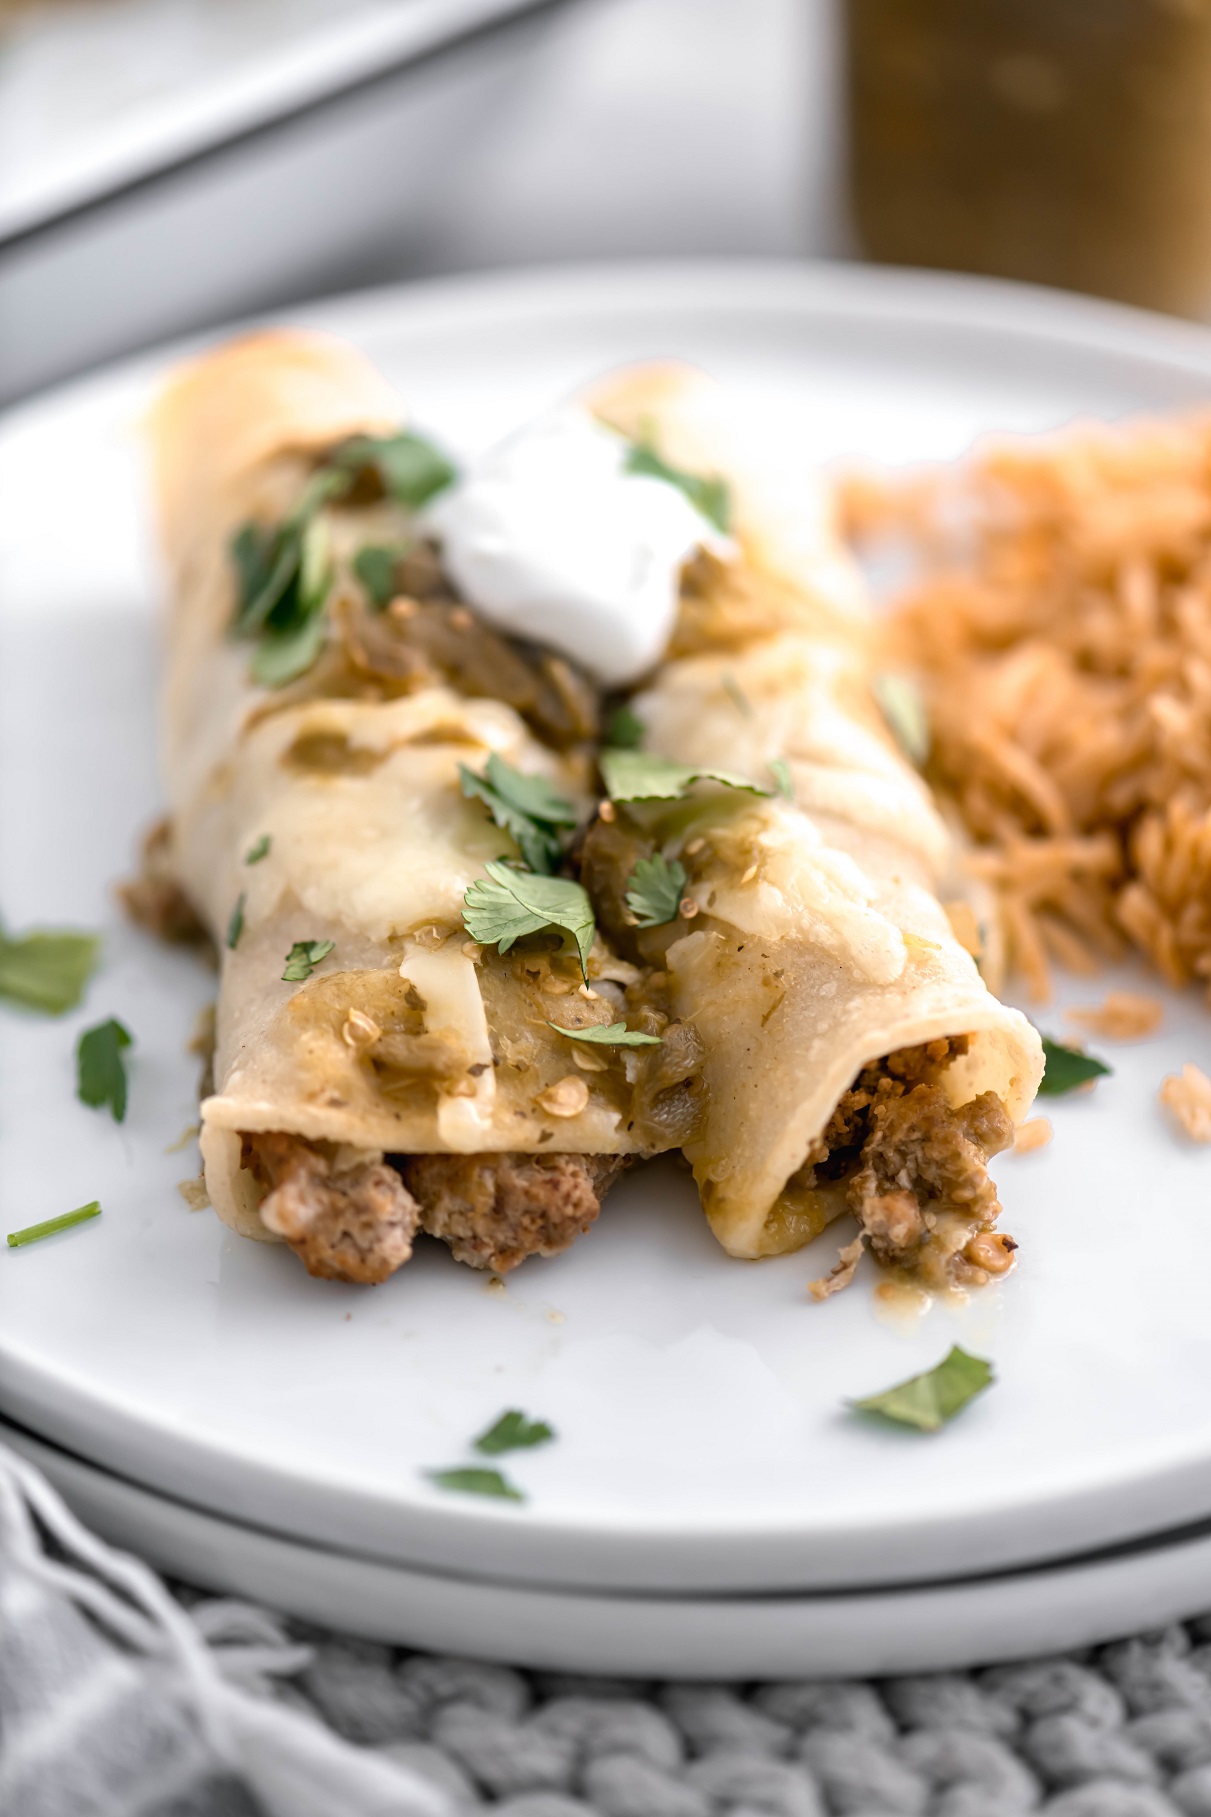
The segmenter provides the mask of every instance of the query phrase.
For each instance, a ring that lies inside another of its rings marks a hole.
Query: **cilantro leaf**
[[[788,800],[794,800],[794,788],[793,781],[787,760],[783,757],[777,757],[769,761],[768,767],[775,780],[778,793]]]
[[[557,828],[575,825],[577,816],[573,805],[555,792],[544,778],[522,774],[492,752],[482,777],[463,765],[458,766],[463,797],[483,801],[495,823],[513,837],[527,866],[535,872],[549,874],[556,868],[563,851]]]
[[[85,1104],[95,1108],[108,1106],[116,1123],[124,1122],[127,1106],[127,1082],[123,1052],[132,1045],[132,1036],[122,1023],[112,1017],[81,1034],[77,1044],[77,1096]]]
[[[1044,1076],[1038,1087],[1039,1095],[1063,1095],[1101,1076],[1110,1076],[1113,1070],[1105,1063],[1090,1055],[1042,1036],[1045,1064]]]
[[[484,1455],[499,1455],[518,1449],[532,1448],[550,1442],[556,1435],[552,1427],[543,1421],[531,1421],[520,1410],[507,1410],[473,1442],[473,1448]]]
[[[581,1028],[571,1028],[549,1021],[547,1026],[571,1039],[595,1045],[623,1047],[635,1047],[661,1044],[662,1037],[628,1029],[626,1024],[621,1021],[607,1025],[592,1025]]]
[[[731,503],[728,484],[722,477],[706,477],[675,467],[666,461],[646,442],[631,443],[624,464],[624,472],[661,479],[677,487],[700,514],[717,530],[726,535],[730,527]]]
[[[875,676],[871,687],[887,725],[903,754],[918,768],[923,766],[930,753],[931,735],[927,712],[919,686],[911,677],[900,673],[886,672]]]
[[[496,1469],[478,1466],[426,1471],[425,1475],[436,1487],[450,1492],[471,1494],[519,1502],[525,1501],[523,1494]]]
[[[88,1221],[101,1214],[102,1208],[99,1201],[93,1201],[74,1210],[56,1217],[7,1234],[6,1240],[8,1247],[13,1248],[24,1246]]]
[[[695,781],[706,780],[767,797],[771,792],[745,778],[726,770],[681,764],[669,759],[634,750],[604,749],[599,760],[608,795],[613,801],[662,800],[679,800]]]
[[[687,880],[687,872],[680,862],[667,860],[659,852],[650,857],[637,860],[628,880],[625,895],[626,906],[635,917],[637,925],[642,928],[664,925],[676,917]]]
[[[522,773],[504,762],[495,752],[488,757],[486,773],[489,784],[519,812],[534,820],[554,826],[571,827],[577,823],[577,813],[573,804],[557,793],[544,777]]]
[[[95,935],[71,931],[38,930],[19,937],[11,937],[0,931],[0,996],[48,1014],[61,1014],[78,1004],[99,957],[100,939]]]
[[[296,594],[304,560],[304,543],[321,507],[350,487],[352,475],[321,470],[311,478],[294,510],[274,528],[250,522],[242,526],[232,541],[230,552],[237,576],[237,607],[231,630],[238,637],[254,637],[272,624],[280,626],[294,618]]]
[[[629,704],[622,704],[614,709],[608,716],[605,729],[605,743],[619,749],[634,749],[642,744],[646,728]]]
[[[417,509],[456,479],[456,470],[449,460],[428,439],[408,431],[383,436],[355,435],[341,444],[332,457],[333,463],[351,475],[368,468],[375,470],[387,494],[407,507]]]
[[[299,982],[307,980],[321,961],[334,950],[335,943],[331,940],[295,941],[287,956],[282,977],[283,982]]]
[[[226,933],[226,944],[229,950],[234,950],[238,944],[244,928],[245,892],[241,891],[237,897],[230,916]]]
[[[879,1415],[887,1419],[925,1431],[936,1431],[978,1394],[991,1385],[995,1379],[991,1364],[954,1346],[943,1360],[932,1369],[898,1384],[880,1393],[846,1403],[853,1409]]]
[[[249,865],[254,865],[262,861],[269,853],[271,849],[271,835],[266,833],[260,836],[244,855],[244,864]]]
[[[507,953],[518,939],[552,927],[570,934],[577,945],[583,975],[587,976],[586,967],[596,929],[591,902],[583,886],[568,880],[522,872],[501,861],[489,861],[486,866],[487,878],[474,881],[464,894],[464,925],[469,935],[483,945],[496,945],[502,954]]]
[[[278,688],[306,673],[317,659],[327,638],[326,606],[333,575],[328,539],[322,520],[316,519],[308,524],[300,539],[298,568],[290,592],[271,615],[263,631],[251,665],[252,678],[264,686]]]
[[[397,593],[396,574],[398,563],[408,546],[365,545],[355,554],[353,568],[373,607],[379,611],[384,610]]]

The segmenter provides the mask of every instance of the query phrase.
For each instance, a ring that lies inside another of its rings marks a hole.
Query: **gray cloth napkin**
[[[312,1649],[291,1644],[274,1618],[245,1604],[214,1602],[187,1613],[148,1568],[98,1541],[79,1524],[39,1473],[5,1447],[0,1447],[0,1810],[8,1817],[447,1817],[448,1802],[410,1769],[370,1749],[355,1747],[273,1697],[274,1680],[306,1666]]]

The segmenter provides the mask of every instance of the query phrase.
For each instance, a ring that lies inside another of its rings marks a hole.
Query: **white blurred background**
[[[8,10],[0,0],[0,401],[12,400],[106,357],[229,317],[348,287],[485,267],[627,255],[833,254],[847,250],[837,182],[836,19],[829,0],[510,0],[92,0]]]

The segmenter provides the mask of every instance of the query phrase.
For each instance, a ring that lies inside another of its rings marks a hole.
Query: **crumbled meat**
[[[285,1239],[313,1276],[363,1284],[382,1282],[409,1259],[419,1216],[417,1204],[397,1171],[386,1163],[363,1161],[341,1166],[338,1155],[296,1136],[273,1132],[244,1137],[244,1161],[270,1189],[259,1210],[266,1227]]]
[[[870,1237],[873,1252],[890,1261],[908,1260],[930,1234],[926,1216],[931,1207],[964,1212],[987,1228],[1001,1211],[995,1187],[987,1173],[987,1158],[1012,1144],[1013,1127],[998,1097],[989,1091],[956,1110],[938,1086],[919,1084],[900,1094],[883,1094],[871,1108],[861,1166],[847,1185],[847,1200]]]
[[[862,1255],[865,1242],[865,1233],[861,1231],[856,1239],[841,1248],[837,1262],[828,1275],[809,1283],[809,1294],[819,1303],[841,1291],[850,1284]]]
[[[140,867],[137,876],[117,886],[119,899],[131,920],[157,937],[175,944],[210,945],[210,935],[174,875],[171,865],[172,828],[169,819],[165,818],[156,822],[145,835],[140,855]]]
[[[796,1179],[801,1184],[845,1183],[845,1196],[878,1261],[903,1266],[917,1266],[928,1257],[927,1273],[958,1282],[985,1278],[989,1270],[976,1238],[993,1227],[1001,1208],[986,1166],[990,1157],[1013,1143],[1013,1126],[998,1096],[988,1091],[956,1109],[937,1082],[947,1066],[967,1050],[967,1037],[954,1037],[902,1049],[864,1067],[836,1108]],[[956,1242],[953,1231],[944,1245],[936,1241],[939,1213],[960,1214],[965,1234]],[[1005,1253],[1002,1268],[1012,1258],[1012,1246]]]
[[[555,1153],[547,1155],[496,1153],[473,1155],[422,1155],[398,1161],[408,1187],[419,1202],[422,1229],[446,1242],[457,1260],[478,1268],[506,1273],[530,1255],[552,1255],[565,1249],[596,1220],[605,1192],[626,1166],[625,1157]]]

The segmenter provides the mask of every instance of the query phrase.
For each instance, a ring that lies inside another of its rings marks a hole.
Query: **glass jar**
[[[846,21],[849,115],[849,179],[855,224],[865,249],[874,259],[1029,279],[1194,316],[1211,310],[1211,0],[842,0]]]

